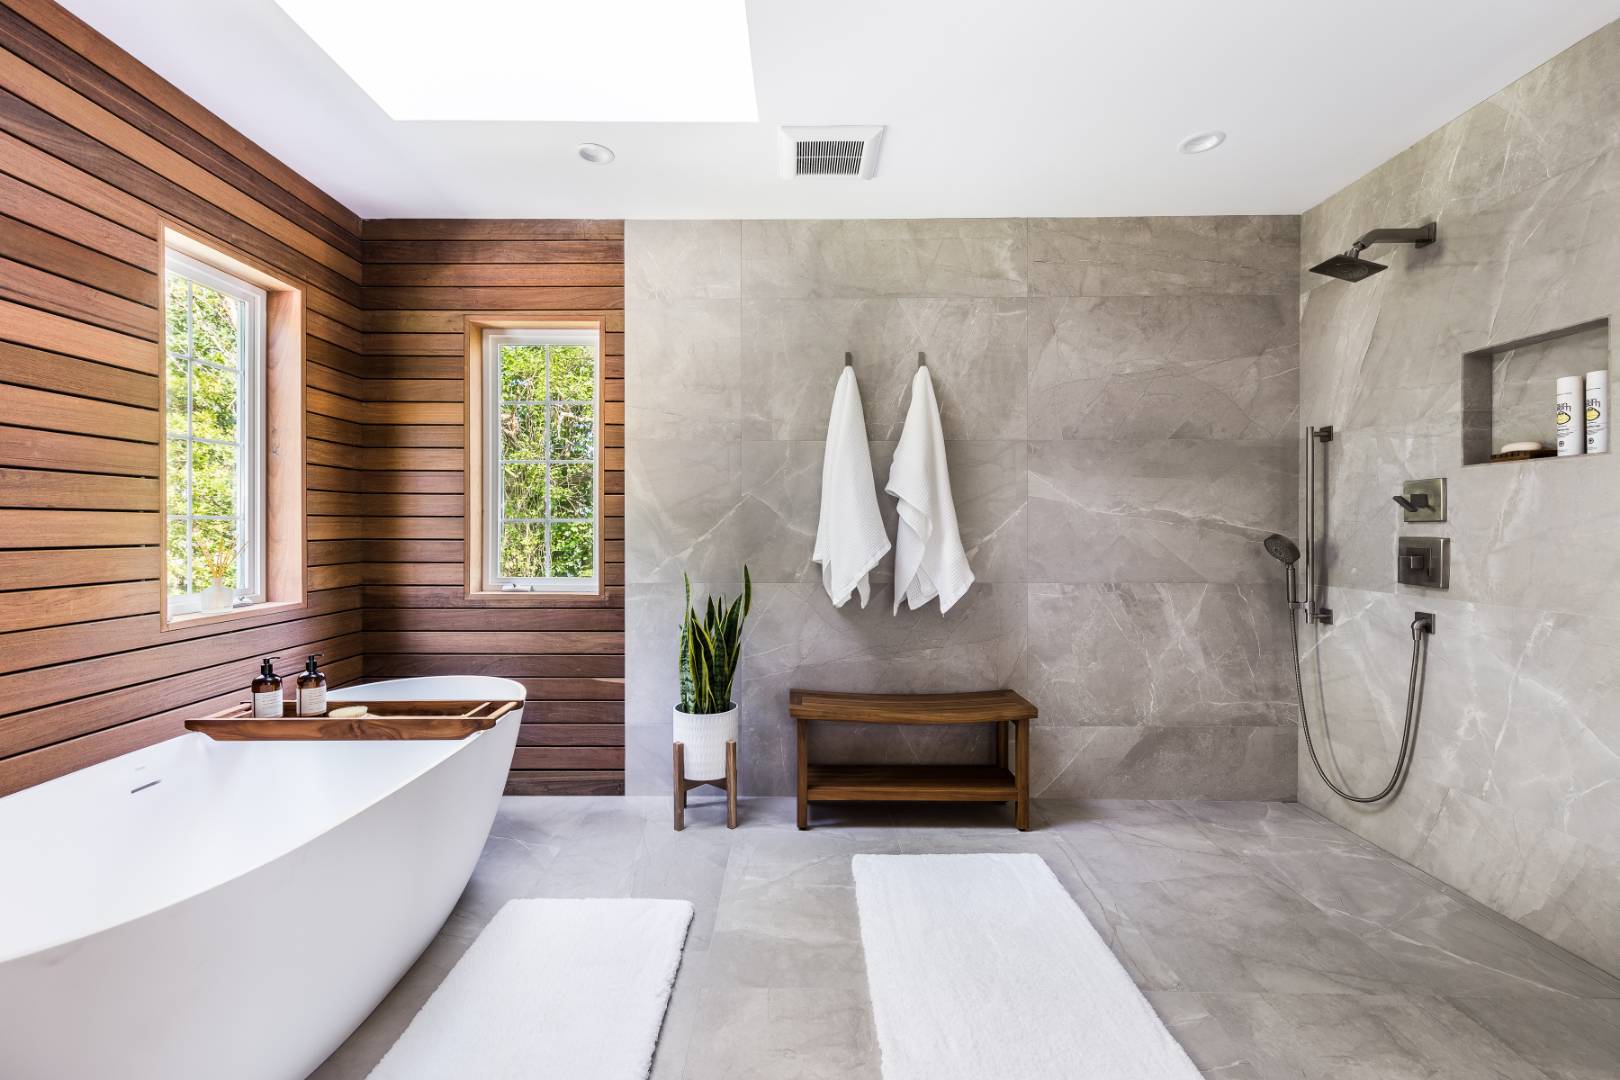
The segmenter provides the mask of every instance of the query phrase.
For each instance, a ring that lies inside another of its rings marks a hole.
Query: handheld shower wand
[[[1291,611],[1305,606],[1298,596],[1298,589],[1296,564],[1300,557],[1300,551],[1293,542],[1278,534],[1270,534],[1263,542],[1266,552],[1283,564],[1285,571],[1285,584],[1287,603]]]

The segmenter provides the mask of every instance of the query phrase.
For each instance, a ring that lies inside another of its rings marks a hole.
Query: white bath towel
[[[863,609],[869,600],[870,573],[890,549],[877,498],[860,395],[853,368],[847,365],[838,379],[828,425],[823,466],[820,515],[812,559],[821,565],[823,584],[834,606],[840,607],[858,590]]]
[[[941,420],[929,370],[920,366],[912,383],[910,403],[885,490],[898,499],[899,525],[896,538],[895,614],[902,599],[915,611],[938,596],[942,614],[950,609],[965,593],[974,580],[960,536],[948,472]]]

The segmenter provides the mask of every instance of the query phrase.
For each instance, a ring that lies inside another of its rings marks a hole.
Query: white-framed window
[[[482,370],[484,514],[482,544],[483,588],[492,591],[598,592],[601,575],[599,363],[601,344],[597,330],[565,329],[510,329],[485,332]]]
[[[165,463],[167,604],[169,615],[185,614],[205,608],[259,603],[265,600],[266,496],[265,463],[266,290],[172,248],[165,253]],[[205,594],[216,582],[231,592],[230,604],[205,603]]]

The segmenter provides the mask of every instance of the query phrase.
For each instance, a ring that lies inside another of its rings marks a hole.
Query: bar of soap
[[[1499,452],[1504,454],[1508,453],[1537,451],[1544,448],[1542,443],[1535,441],[1524,441],[1511,443],[1504,445]]]
[[[329,710],[327,714],[329,718],[348,719],[364,718],[367,714],[367,707],[363,705],[352,705],[336,707]]]

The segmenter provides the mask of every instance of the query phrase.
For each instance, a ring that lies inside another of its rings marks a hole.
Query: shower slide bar
[[[1306,510],[1304,528],[1306,574],[1306,597],[1304,609],[1306,622],[1332,625],[1333,612],[1322,603],[1321,581],[1318,566],[1316,535],[1318,530],[1317,491],[1319,472],[1317,465],[1318,444],[1324,446],[1333,440],[1333,426],[1309,427],[1306,448]],[[1320,474],[1325,485],[1325,467]],[[1325,462],[1325,448],[1321,454]]]

